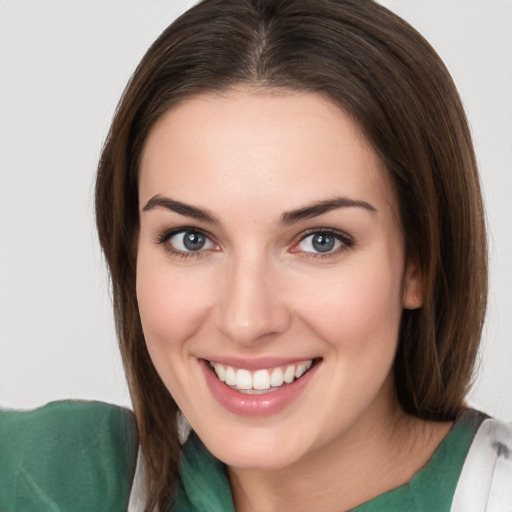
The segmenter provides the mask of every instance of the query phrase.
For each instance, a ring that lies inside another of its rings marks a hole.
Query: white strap
[[[144,512],[147,499],[147,491],[145,483],[145,474],[144,459],[141,448],[139,446],[135,473],[132,485],[127,512]],[[191,427],[184,415],[179,410],[177,417],[178,433],[180,444],[183,445],[186,441],[191,432]]]
[[[146,495],[144,481],[144,474],[143,459],[140,447],[139,446],[136,468],[132,486],[128,506],[128,512],[144,512],[146,501]]]
[[[506,424],[494,419],[488,419],[483,422],[476,434],[466,458],[452,502],[451,512],[512,512],[512,424]]]

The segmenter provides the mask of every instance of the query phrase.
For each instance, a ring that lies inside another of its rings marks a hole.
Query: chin
[[[216,435],[209,431],[205,437],[198,434],[204,444],[214,456],[229,466],[241,469],[264,470],[270,471],[284,468],[294,463],[304,456],[309,445],[303,436],[290,436],[289,432],[283,431],[276,432],[272,429],[254,428],[249,431],[244,429],[226,429]]]
[[[218,451],[214,451],[210,450],[216,457],[230,467],[240,469],[264,471],[273,471],[285,468],[297,461],[300,455],[294,449],[290,454],[288,451],[276,450],[262,450],[258,445],[251,448],[247,446],[231,448],[227,450],[221,447]]]

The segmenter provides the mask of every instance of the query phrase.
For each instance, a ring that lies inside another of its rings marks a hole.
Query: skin
[[[237,511],[312,510],[343,511],[405,482],[424,465],[450,426],[425,422],[406,416],[397,404],[393,389],[392,369],[402,309],[421,307],[421,281],[414,261],[407,261],[395,196],[384,167],[352,119],[330,101],[313,93],[243,89],[191,97],[163,115],[150,132],[142,154],[139,185],[140,223],[137,263],[137,296],[147,346],[156,369],[187,419],[210,451],[227,464]],[[221,355],[252,359],[260,357],[319,358],[321,363],[303,392],[282,410],[265,417],[243,416],[227,411],[212,395],[197,360],[214,360]],[[342,196],[371,206],[342,207],[288,224],[282,222],[283,213]],[[207,233],[208,241],[202,250],[184,254],[179,235],[164,240],[163,232],[190,226]],[[197,219],[148,202],[155,197],[175,200],[207,211],[217,222]],[[339,242],[331,252],[318,254],[307,235],[327,229],[339,231],[348,243]]]

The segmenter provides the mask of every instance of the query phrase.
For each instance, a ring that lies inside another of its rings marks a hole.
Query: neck
[[[273,470],[261,470],[228,468],[236,512],[275,512],[283,510],[292,510],[299,512],[314,510],[333,512],[350,509],[409,481],[415,473],[425,465],[450,428],[451,424],[428,422],[406,415],[394,400],[392,406],[383,414],[361,418],[346,432],[330,443],[286,467]]]

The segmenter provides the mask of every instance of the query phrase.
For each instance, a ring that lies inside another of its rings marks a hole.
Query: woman
[[[270,504],[253,501],[272,493],[295,510],[305,498],[294,488],[306,460],[323,482],[328,474],[346,474],[341,455],[327,465],[326,452],[346,453],[347,446],[357,446],[357,456],[345,458],[351,468],[367,448],[387,445],[378,458],[395,453],[389,482],[372,474],[371,464],[365,459],[358,471],[373,482],[331,483],[346,500],[332,492],[319,509],[348,509],[405,482],[424,465],[461,411],[480,337],[486,297],[486,247],[481,202],[472,147],[462,107],[447,71],[427,43],[400,19],[372,2],[206,2],[189,11],[160,37],[142,61],[123,97],[100,163],[97,186],[97,209],[100,238],[112,273],[121,343],[131,384],[142,449],[150,463],[151,494],[162,507],[174,489],[170,475],[178,473],[178,443],[154,443],[151,436],[164,437],[175,420],[178,405],[210,451],[226,464],[236,507],[241,510],[264,509]],[[220,381],[237,369],[236,386],[246,376],[292,363],[312,365],[303,393],[283,406],[266,405],[262,395],[234,398],[216,380],[207,363],[213,363]],[[317,266],[294,262],[304,254],[324,250],[312,247],[314,236],[319,247],[355,247]],[[336,214],[354,216],[356,236],[342,230],[345,220],[317,217],[346,201],[366,203]],[[368,167],[374,170],[364,183],[335,181],[345,168],[358,178]],[[364,222],[380,225],[380,235],[362,230]],[[394,443],[382,440],[389,428],[400,434]],[[334,351],[325,353],[309,339],[320,339]],[[371,244],[371,261],[354,254]],[[363,422],[374,400],[382,409]],[[314,406],[320,411],[316,422],[304,419]],[[397,439],[403,444],[406,464],[395,451]],[[388,234],[387,243],[377,249],[373,244]],[[273,488],[269,476],[291,495]],[[294,229],[263,229],[281,224]],[[316,117],[326,118],[325,126],[317,126]],[[316,219],[297,226],[295,219]],[[405,471],[393,474],[398,462]],[[355,392],[346,397],[351,382]],[[332,396],[323,395],[332,384]]]
[[[143,499],[147,510],[274,510],[283,506],[295,510],[448,510],[460,506],[466,455],[476,446],[480,455],[489,447],[500,468],[507,457],[510,432],[490,438],[486,430],[499,428],[481,414],[463,409],[480,337],[486,302],[486,251],[485,230],[475,159],[464,113],[451,79],[434,51],[409,25],[371,1],[273,1],[207,0],[183,15],[151,46],[123,95],[101,157],[96,188],[97,227],[112,278],[118,335],[134,406],[146,484]],[[176,418],[187,418],[194,432],[181,449]],[[488,509],[503,495],[491,493]]]

